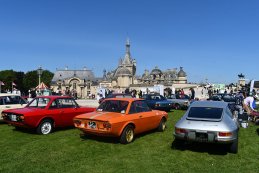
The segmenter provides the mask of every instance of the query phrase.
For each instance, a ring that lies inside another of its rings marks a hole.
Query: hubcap
[[[126,138],[127,142],[131,142],[133,139],[134,133],[132,129],[128,129],[126,133]]]
[[[47,122],[46,122],[42,124],[41,130],[42,134],[46,134],[50,133],[52,127],[51,123]]]
[[[162,129],[165,130],[166,126],[165,122],[163,121],[162,125]]]

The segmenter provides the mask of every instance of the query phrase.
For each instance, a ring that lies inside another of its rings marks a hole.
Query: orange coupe
[[[75,127],[84,132],[84,134],[90,134],[102,136],[120,137],[120,143],[125,144],[132,142],[134,138],[134,135],[154,129],[158,129],[158,131],[165,131],[166,123],[168,116],[167,112],[156,110],[151,110],[151,109],[144,100],[140,99],[128,98],[113,98],[111,99],[105,99],[96,110],[95,112],[82,114],[75,117],[74,122]]]

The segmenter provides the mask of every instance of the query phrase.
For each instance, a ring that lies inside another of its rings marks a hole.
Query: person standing
[[[194,100],[195,98],[195,93],[194,88],[189,89],[191,90],[191,100]]]
[[[254,96],[249,96],[244,99],[244,110],[246,110],[248,115],[252,114],[250,113],[254,111],[255,111],[253,105],[254,100],[255,100],[259,97],[256,95],[252,95]]]

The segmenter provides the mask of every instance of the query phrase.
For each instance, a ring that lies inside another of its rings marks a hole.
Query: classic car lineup
[[[163,111],[155,110],[150,109],[144,100],[140,99],[128,98],[116,98],[112,99],[105,99],[97,109],[95,112],[79,115],[74,118],[75,127],[82,131],[86,134],[91,134],[95,135],[104,136],[119,137],[122,144],[126,144],[132,142],[134,139],[135,134],[142,133],[156,128],[160,131],[164,131],[166,126],[166,121],[168,117],[167,113]]]
[[[72,97],[66,96],[39,96],[35,98],[23,108],[4,110],[2,113],[3,121],[17,128],[28,128],[35,129],[38,134],[48,134],[52,132],[55,127],[62,127],[73,126],[80,130],[85,136],[89,135],[113,137],[119,139],[120,143],[125,144],[131,143],[135,139],[135,135],[155,129],[159,131],[164,131],[166,127],[166,122],[168,118],[168,113],[164,111],[170,111],[173,105],[171,100],[166,100],[163,96],[155,94],[144,95],[143,99],[131,98],[107,98],[103,100],[97,108],[89,107],[80,107]],[[239,125],[232,113],[227,102],[219,101],[196,101],[189,105],[187,110],[180,120],[175,125],[175,129],[173,133],[175,142],[179,143],[188,142],[219,143],[229,145],[230,152],[234,153],[238,153],[238,135]],[[27,103],[20,100],[22,104]]]
[[[4,121],[9,124],[18,128],[22,127],[23,128],[31,128],[36,129],[37,133],[46,135],[50,133],[55,127],[62,127],[73,126],[73,118],[77,115],[88,112],[91,112],[95,110],[95,108],[85,107],[81,107],[77,104],[73,98],[66,96],[40,96],[35,98],[23,108],[6,110],[2,112],[2,116]]]

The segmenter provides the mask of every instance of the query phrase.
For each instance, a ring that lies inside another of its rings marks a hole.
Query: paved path
[[[82,99],[79,99],[75,101],[81,106],[98,107],[99,105],[99,104],[97,100]]]

